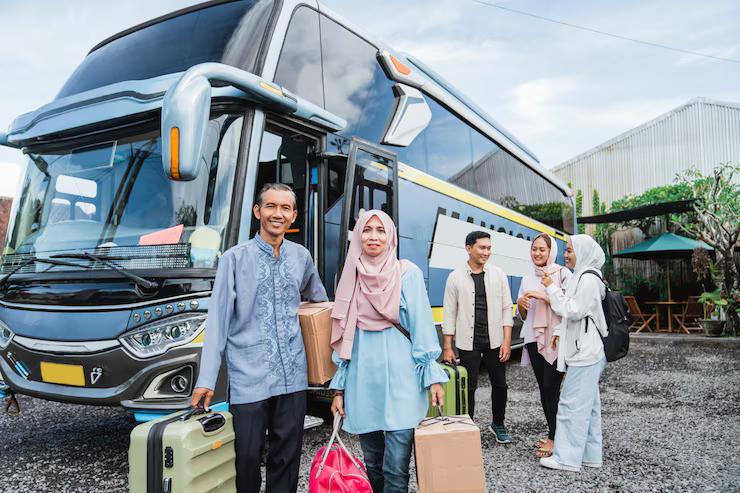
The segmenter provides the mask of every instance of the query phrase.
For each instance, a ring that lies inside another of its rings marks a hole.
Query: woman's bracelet
[[[343,397],[344,393],[344,391],[342,390],[335,390],[334,395],[334,397],[340,396],[338,397]]]

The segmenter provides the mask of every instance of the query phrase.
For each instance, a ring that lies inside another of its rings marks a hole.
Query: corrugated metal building
[[[597,189],[601,200],[609,206],[611,202],[631,194],[639,194],[653,187],[674,183],[675,175],[695,166],[706,174],[718,164],[727,161],[740,162],[740,103],[723,102],[704,98],[696,98],[681,106],[618,136],[553,168],[554,174],[567,183],[571,183],[574,191],[583,190],[583,216],[593,215],[591,195]]]
[[[580,189],[583,193],[583,216],[593,215],[592,199],[594,188],[598,191],[600,201],[607,205],[630,194],[637,195],[651,188],[674,183],[676,175],[694,167],[700,169],[703,174],[709,174],[717,164],[730,161],[740,163],[740,103],[723,102],[704,98],[696,98],[681,106],[618,136],[551,169],[562,181],[571,183],[574,194]],[[697,285],[689,262],[673,262],[671,270],[674,287],[685,294],[696,294]],[[649,279],[665,271],[665,264],[625,259],[614,259],[617,270],[627,268]],[[627,229],[614,232],[611,238],[612,252],[619,251],[645,239],[639,229]],[[656,224],[650,234],[655,234],[666,228],[661,218],[656,218]],[[586,231],[593,234],[593,226],[588,226]]]

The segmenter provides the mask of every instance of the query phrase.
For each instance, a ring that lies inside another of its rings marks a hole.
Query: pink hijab
[[[352,233],[350,245],[335,295],[335,302],[332,314],[332,328],[331,345],[341,358],[347,360],[351,359],[354,336],[357,328],[370,331],[380,331],[399,323],[402,265],[397,258],[397,232],[392,219],[381,210],[371,210],[360,214]],[[386,250],[375,257],[367,256],[362,249],[362,231],[369,220],[376,215],[383,223],[387,236]]]
[[[557,350],[553,350],[550,344],[555,327],[560,323],[560,319],[547,304],[538,300],[534,300],[528,315],[533,317],[532,326],[538,351],[551,365],[557,360]],[[562,277],[559,273],[562,267],[555,262],[558,252],[557,242],[550,236],[550,253],[544,267],[539,267],[533,264],[534,276],[530,276],[524,286],[524,291],[537,291],[544,292],[544,288],[541,283],[544,271],[550,274],[555,285],[561,288]],[[530,359],[522,357],[522,364],[527,364]],[[538,235],[535,241],[543,235]],[[528,355],[525,351],[522,355]]]

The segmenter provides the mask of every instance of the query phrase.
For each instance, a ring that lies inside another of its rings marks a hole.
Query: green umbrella
[[[668,300],[671,301],[670,282],[670,271],[668,267],[668,260],[674,258],[682,258],[691,256],[694,249],[701,248],[712,251],[712,247],[703,242],[669,232],[666,232],[656,237],[642,242],[612,255],[616,257],[631,258],[645,260],[666,260],[668,281]]]

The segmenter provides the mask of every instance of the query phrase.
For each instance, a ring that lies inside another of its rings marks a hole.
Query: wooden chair
[[[630,330],[635,329],[638,333],[646,329],[653,333],[653,331],[649,324],[657,317],[657,313],[649,314],[642,312],[634,296],[626,296],[624,297],[627,302],[629,311],[633,318],[633,323],[630,327]]]
[[[689,296],[683,311],[680,315],[676,315],[679,319],[682,326],[688,331],[703,331],[698,322],[699,319],[704,318],[704,311],[702,305],[698,302],[699,296]]]

